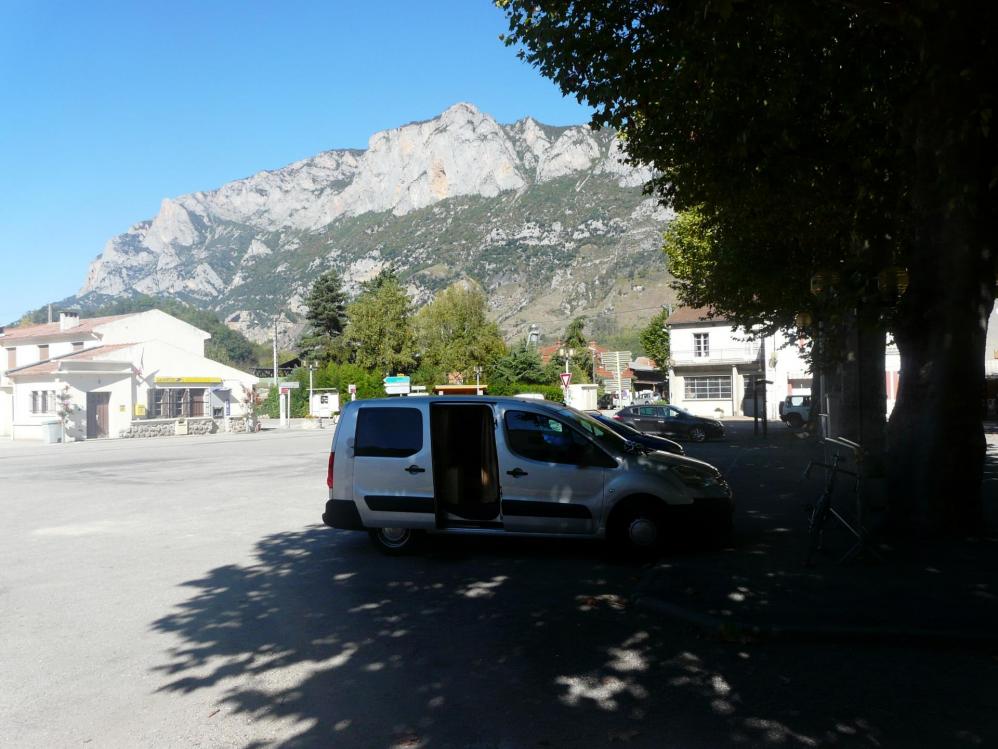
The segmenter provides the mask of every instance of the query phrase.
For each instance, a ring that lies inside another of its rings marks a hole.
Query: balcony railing
[[[739,364],[759,362],[761,354],[761,346],[757,343],[748,343],[737,346],[724,348],[717,348],[711,347],[705,352],[701,350],[672,350],[671,355],[671,361],[673,365],[682,365],[701,364],[706,365]]]

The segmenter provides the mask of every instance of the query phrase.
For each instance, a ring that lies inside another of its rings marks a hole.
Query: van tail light
[[[622,420],[620,415],[618,414],[613,414],[612,418],[616,420]]]
[[[335,453],[330,451],[328,462],[327,476],[326,480],[327,486],[330,490],[333,488],[334,482],[334,461]]]

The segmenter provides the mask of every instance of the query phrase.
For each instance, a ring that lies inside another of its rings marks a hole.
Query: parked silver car
[[[427,399],[394,398],[349,402],[344,407],[334,435],[328,465],[328,499],[323,519],[331,528],[368,530],[375,544],[388,554],[410,550],[419,532],[565,536],[609,538],[638,551],[658,549],[668,532],[694,522],[722,535],[730,530],[733,502],[731,491],[716,467],[691,458],[641,449],[580,411],[545,401],[504,398],[451,396]]]

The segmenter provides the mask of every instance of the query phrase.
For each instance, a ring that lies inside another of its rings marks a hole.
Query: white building
[[[64,420],[67,440],[177,433],[185,430],[205,432],[246,413],[247,395],[258,381],[256,377],[204,357],[204,347],[208,333],[160,311],[151,311],[81,320],[75,313],[62,313],[58,322],[0,330],[0,348],[4,348],[0,374],[0,435],[16,439],[48,439],[57,424],[60,440]]]
[[[770,381],[765,387],[766,412],[769,419],[778,419],[779,402],[791,394],[811,394],[811,375],[797,342],[782,335],[753,339],[746,330],[732,326],[723,316],[708,317],[708,309],[679,308],[671,314],[666,323],[670,331],[669,402],[697,415],[711,417],[753,415],[755,382]],[[758,400],[761,413],[764,392],[760,386]]]

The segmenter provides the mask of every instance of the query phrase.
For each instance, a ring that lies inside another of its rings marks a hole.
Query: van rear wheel
[[[374,545],[383,553],[394,556],[410,553],[416,546],[418,542],[418,537],[415,531],[411,529],[390,527],[369,529],[369,535]]]

